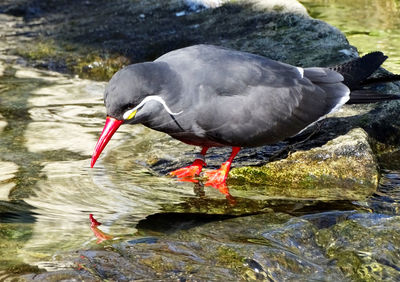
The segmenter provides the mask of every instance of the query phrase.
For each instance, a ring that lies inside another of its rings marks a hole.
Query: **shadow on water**
[[[29,205],[23,201],[19,200],[7,201],[0,200],[0,223],[35,223],[35,217],[36,213],[34,211],[35,207]]]
[[[280,200],[260,201],[257,205],[254,201],[250,201],[245,199],[235,198],[239,206],[235,208],[230,205],[226,200],[204,199],[197,199],[195,198],[173,207],[166,205],[162,208],[169,212],[158,213],[150,215],[139,221],[136,227],[138,230],[139,234],[155,235],[156,234],[170,234],[182,230],[186,230],[209,223],[234,218],[272,212],[289,214],[297,217],[327,212],[332,211],[353,211],[361,208],[351,201],[300,201]],[[207,213],[209,206],[221,206],[220,214],[211,214]],[[247,212],[243,212],[246,208],[250,210]],[[180,209],[180,212],[171,212]],[[248,207],[253,205],[253,210]]]

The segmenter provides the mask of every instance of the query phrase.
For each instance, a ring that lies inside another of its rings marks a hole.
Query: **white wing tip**
[[[296,67],[301,76],[301,78],[304,78],[304,69],[300,67]]]

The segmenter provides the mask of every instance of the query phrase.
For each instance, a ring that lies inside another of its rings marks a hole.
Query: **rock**
[[[255,8],[258,10],[262,10],[283,13],[291,13],[303,15],[308,16],[306,8],[296,0],[288,0],[284,1],[280,0],[251,0],[247,2],[253,3]],[[185,2],[192,10],[196,10],[200,7],[209,8],[215,8],[219,7],[224,4],[234,1],[230,0],[186,0]]]
[[[361,118],[363,128],[365,129],[373,142],[373,148],[378,155],[398,150],[398,147],[400,143],[400,124],[399,115],[400,103],[397,101],[380,104],[366,115]],[[392,88],[385,90],[388,92],[400,93],[400,88],[399,84],[392,84]]]
[[[253,0],[250,2],[254,3],[256,8],[260,10],[273,11],[281,13],[290,13],[308,16],[308,14],[306,8],[300,3],[296,0],[288,0],[284,1],[278,0]]]
[[[85,273],[81,274],[81,273],[75,270],[60,270],[62,271],[46,272],[38,274],[27,274],[20,277],[24,281],[88,281],[90,282],[99,281],[98,277],[93,273]]]
[[[231,0],[185,0],[185,3],[193,10],[199,9],[199,7],[210,8],[215,8],[220,6],[225,3],[229,2]]]
[[[368,135],[360,128],[351,130],[348,134],[340,136],[330,141],[323,146],[306,151],[298,151],[290,155],[285,159],[268,163],[261,167],[241,167],[232,169],[230,174],[229,183],[236,185],[249,183],[263,185],[264,194],[274,197],[283,197],[329,199],[362,199],[373,193],[377,187],[379,174],[373,152],[367,140]]]
[[[19,54],[44,67],[55,67],[61,70],[67,69],[84,77],[106,80],[119,68],[126,64],[152,60],[171,50],[199,43],[215,44],[259,54],[274,59],[301,66],[323,66],[335,64],[356,56],[355,48],[350,46],[344,35],[337,29],[321,21],[312,19],[307,15],[303,6],[296,1],[267,1],[263,0],[245,1],[190,1],[215,8],[191,10],[186,2],[181,0],[158,1],[139,1],[119,0],[113,3],[103,0],[96,2],[96,6],[89,10],[82,2],[83,8],[61,0],[57,0],[48,5],[44,2],[27,3],[23,1],[16,3],[8,1],[0,5],[0,10],[11,12],[8,8],[13,7],[17,10],[31,9],[36,5],[38,13],[26,13],[28,22],[35,23],[27,26],[21,25],[22,32],[35,35],[34,43],[30,40],[10,52]],[[65,21],[58,21],[61,12]]]
[[[28,265],[24,262],[23,258],[18,256],[18,252],[20,251],[22,245],[32,237],[32,225],[27,222],[21,223],[6,223],[2,220],[0,223],[0,266],[4,275],[4,269],[7,273],[14,274],[35,273],[44,272],[37,267]],[[2,219],[6,217],[3,216],[12,214],[21,221],[24,219],[24,216],[32,222],[33,217],[16,205],[17,204],[8,203],[4,201],[0,201],[0,215]]]

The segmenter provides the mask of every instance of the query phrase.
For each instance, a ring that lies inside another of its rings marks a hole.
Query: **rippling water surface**
[[[6,257],[0,258],[0,267],[19,262],[32,263],[48,269],[63,267],[62,265],[53,265],[46,262],[58,251],[75,249],[95,243],[97,239],[90,230],[89,214],[93,214],[103,223],[101,231],[112,233],[115,238],[132,235],[137,231],[135,227],[138,221],[161,210],[162,205],[171,205],[192,197],[196,197],[192,183],[179,182],[164,176],[164,172],[170,169],[160,164],[157,172],[150,168],[162,160],[173,164],[183,156],[191,159],[194,149],[170,138],[163,134],[152,131],[142,126],[124,126],[118,131],[93,169],[89,167],[91,154],[104,122],[104,107],[102,99],[105,83],[84,80],[52,72],[38,70],[2,62],[0,81],[0,142],[1,146],[0,165],[0,207],[2,228],[13,234],[3,249],[0,244],[0,253],[8,253]],[[212,188],[206,192],[213,198],[220,199],[226,198]]]
[[[123,152],[100,161],[93,170],[89,168],[91,153],[104,121],[102,97],[104,83],[100,83],[77,79],[55,73],[3,64],[3,74],[0,79],[1,97],[1,179],[0,186],[2,223],[29,222],[26,235],[17,252],[17,258],[25,262],[39,261],[52,254],[57,250],[77,248],[97,240],[90,231],[88,217],[91,212],[104,223],[101,230],[115,234],[127,235],[136,232],[134,227],[138,220],[160,209],[160,203],[176,203],[183,197],[193,195],[193,189],[188,189],[187,183],[177,184],[171,179],[164,177],[155,177],[142,161],[149,158],[141,158],[152,145],[151,143],[167,144],[173,141],[158,133],[153,133],[140,126],[133,128],[123,128],[114,138],[106,153],[121,145]],[[131,144],[139,145],[132,150],[123,145],[127,139],[133,140]],[[157,154],[157,148],[153,148],[153,154]]]

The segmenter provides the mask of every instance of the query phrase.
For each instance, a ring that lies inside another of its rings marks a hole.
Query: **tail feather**
[[[400,99],[400,95],[388,94],[383,94],[372,90],[366,89],[359,89],[361,90],[356,90],[351,92],[350,94],[350,98],[347,104],[362,104],[380,102],[391,100],[396,100]]]
[[[388,57],[381,52],[377,51],[368,54],[364,56],[340,65],[329,68],[341,74],[344,78],[343,83],[349,87],[351,91],[352,90],[360,88],[361,82],[365,80],[377,70],[381,65]]]
[[[343,64],[329,68],[339,73],[344,77],[343,83],[351,90],[349,102],[348,100],[347,104],[352,104],[371,103],[392,100],[396,100],[400,99],[400,95],[384,94],[364,87],[376,84],[396,81],[400,80],[400,74],[387,74],[376,77],[370,77],[381,65],[388,57],[379,51],[370,53],[360,58],[355,59]]]
[[[377,84],[382,83],[392,82],[396,81],[400,81],[400,75],[398,74],[388,74],[384,75],[376,77],[368,78],[365,80],[361,82],[361,86]]]

